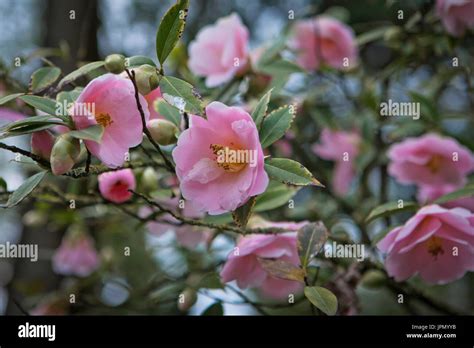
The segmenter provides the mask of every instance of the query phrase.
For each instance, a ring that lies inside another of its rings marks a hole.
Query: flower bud
[[[65,173],[71,169],[74,165],[80,153],[80,145],[79,140],[74,138],[70,136],[66,133],[58,137],[52,149],[50,160],[51,164],[51,168],[54,175],[60,175]]]
[[[31,137],[31,149],[32,153],[46,160],[49,160],[54,143],[54,137],[49,131],[46,130],[33,133]]]
[[[107,56],[105,60],[105,68],[110,72],[114,74],[119,74],[125,70],[125,57],[119,54],[114,54]]]
[[[379,288],[384,285],[386,280],[386,276],[381,271],[377,270],[370,270],[366,272],[365,272],[360,282],[362,286],[363,286],[370,289],[374,289]]]
[[[159,177],[156,171],[151,167],[147,167],[143,172],[142,177],[142,184],[144,188],[147,191],[153,191],[159,189],[158,185]]]
[[[195,290],[190,288],[186,288],[179,296],[178,301],[178,309],[183,312],[188,310],[196,303],[197,299],[197,294]]]
[[[161,119],[154,119],[147,122],[147,127],[151,134],[153,139],[159,144],[164,146],[169,145],[176,143],[176,135],[179,130],[176,125],[171,122],[167,120]]]
[[[135,69],[135,78],[139,93],[143,95],[147,95],[148,94],[159,86],[159,79],[158,74],[156,68],[150,65],[145,64],[138,67],[140,68]]]

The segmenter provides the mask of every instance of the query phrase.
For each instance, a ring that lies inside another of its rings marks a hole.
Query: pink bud
[[[31,139],[31,147],[32,153],[39,156],[44,159],[49,160],[54,143],[54,137],[49,131],[46,130],[33,133]]]

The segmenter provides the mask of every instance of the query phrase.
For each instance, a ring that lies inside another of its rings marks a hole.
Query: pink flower
[[[123,164],[129,148],[139,145],[142,141],[143,135],[142,121],[136,105],[134,89],[131,81],[119,75],[106,74],[91,81],[82,92],[74,104],[72,111],[72,117],[77,129],[82,129],[99,124],[105,128],[103,136],[100,142],[96,142],[88,140],[85,143],[90,152],[97,157],[106,165],[110,167],[117,167]],[[140,95],[139,97],[147,122],[149,118],[148,106],[144,97]]]
[[[0,107],[0,123],[2,123],[5,121],[12,122],[21,120],[25,118],[25,115],[11,109],[4,107]]]
[[[442,196],[460,189],[464,186],[460,185],[444,184],[446,185],[434,186],[420,186],[417,196],[418,201],[423,204],[432,202],[438,198]],[[441,205],[444,207],[449,208],[461,207],[469,210],[474,213],[474,197],[464,197],[458,199],[447,202]]]
[[[333,131],[327,128],[322,130],[320,143],[313,146],[312,149],[317,155],[324,159],[335,161],[334,177],[332,183],[334,192],[339,195],[345,195],[349,191],[351,183],[355,175],[355,169],[354,162],[360,151],[361,137],[356,131],[344,132],[346,131]]]
[[[408,138],[398,144],[392,145],[388,152],[388,156],[391,161],[388,167],[388,172],[400,182],[404,184],[431,185],[443,185],[447,184],[458,185],[462,185],[466,179],[466,175],[470,173],[474,168],[474,156],[468,149],[462,146],[454,139],[432,133],[416,138]]]
[[[358,58],[358,51],[353,31],[350,27],[339,21],[333,18],[323,16],[319,16],[311,19],[301,20],[295,24],[288,46],[296,52],[298,64],[308,70],[317,70],[323,63],[337,69],[346,69],[356,65]]]
[[[155,103],[161,99],[163,99],[162,96],[161,92],[159,87],[144,96],[147,102],[150,116],[149,118],[150,120],[155,119],[162,119],[165,117],[163,117],[156,111],[155,107]]]
[[[112,202],[117,203],[122,203],[127,201],[131,198],[132,194],[129,190],[135,190],[136,184],[135,177],[131,169],[123,169],[121,170],[113,171],[100,174],[98,178],[99,186],[99,190],[102,196],[106,199]]]
[[[301,291],[303,285],[298,282],[276,278],[267,273],[261,265],[258,258],[267,258],[276,259],[289,262],[295,265],[299,265],[299,259],[296,244],[296,232],[285,233],[272,235],[250,235],[243,237],[239,240],[236,248],[230,253],[226,262],[221,272],[222,282],[228,282],[236,280],[238,286],[242,289],[253,287],[259,288],[265,296],[282,299],[290,294]],[[288,223],[280,223],[274,227],[287,228],[290,230],[297,230],[302,224]]]
[[[248,59],[248,41],[249,35],[248,31],[237,14],[234,13],[226,17],[219,19],[216,24],[204,27],[197,35],[196,40],[189,45],[189,68],[195,75],[206,77],[206,86],[211,88],[231,80],[240,70],[245,69]]]
[[[93,273],[98,267],[100,262],[98,254],[94,247],[94,242],[90,237],[83,235],[76,236],[66,235],[63,239],[60,246],[56,251],[53,257],[53,269],[56,273],[64,275],[69,275],[81,277],[86,277]]]
[[[437,14],[441,19],[443,25],[448,32],[454,36],[459,36],[463,35],[466,29],[474,27],[474,0],[437,0],[436,9]]]
[[[55,140],[52,134],[49,131],[46,130],[33,133],[31,137],[31,146],[32,152],[40,157],[49,161],[54,143]]]
[[[388,273],[398,281],[402,281],[418,273],[424,281],[437,284],[444,284],[461,278],[467,271],[474,271],[474,215],[468,210],[461,208],[447,209],[434,204],[422,208],[402,226],[396,228],[389,233],[383,240],[378,243],[378,248],[383,252],[388,254],[385,263]]]
[[[147,225],[150,233],[160,236],[170,230],[174,231],[178,243],[183,246],[191,250],[200,244],[208,241],[211,234],[211,230],[205,228],[182,224],[176,219],[169,214],[164,214],[157,217],[157,221],[149,222]],[[179,205],[179,198],[173,198],[159,204],[187,218],[200,219],[205,215],[197,211],[193,204],[185,200],[183,209],[177,209]],[[144,217],[151,213],[151,209],[144,207],[141,211],[141,216]]]
[[[181,133],[176,147],[173,151],[173,157],[176,164],[176,171],[180,184],[181,193],[185,199],[192,202],[199,211],[215,215],[231,211],[244,204],[250,197],[263,193],[267,187],[269,179],[264,169],[264,160],[257,129],[250,115],[239,107],[230,107],[218,102],[213,102],[206,107],[207,120],[198,116],[190,115],[190,128]]]

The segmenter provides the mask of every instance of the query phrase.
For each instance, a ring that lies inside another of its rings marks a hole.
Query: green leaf
[[[373,30],[367,31],[358,36],[357,35],[356,41],[357,45],[361,46],[376,40],[382,39],[389,28],[390,28],[394,27],[390,25],[390,26],[377,27],[377,28]]]
[[[67,126],[67,124],[54,117],[55,116],[46,115],[44,116],[36,116],[28,117],[24,119],[8,124],[0,129],[0,139],[27,134],[38,131],[47,129],[52,127],[56,125],[60,125]]]
[[[95,61],[97,62],[92,62],[84,65],[67,75],[62,79],[61,80],[58,85],[58,88],[62,88],[65,85],[75,80],[80,77],[85,75],[105,65],[105,61]]]
[[[220,276],[215,272],[211,272],[204,274],[199,280],[196,286],[195,287],[199,289],[203,288],[206,289],[223,289],[224,287],[222,283],[221,284]]]
[[[1,177],[0,178],[0,186],[1,190],[0,191],[3,192],[7,191],[7,184],[5,180]]]
[[[437,120],[440,118],[439,115],[435,101],[419,93],[413,91],[409,92],[409,93],[413,101],[420,104],[420,117],[427,117],[428,119]]]
[[[61,115],[56,115],[56,101],[52,99],[44,97],[32,95],[24,95],[19,98],[29,105],[33,107],[50,115],[60,116]]]
[[[202,103],[194,89],[192,85],[187,82],[174,77],[164,76],[160,82],[160,86],[163,97],[167,102],[175,107],[180,110],[193,114],[197,114],[201,115],[203,111]]]
[[[293,120],[294,116],[290,111],[290,106],[287,105],[273,111],[269,114],[263,119],[262,126],[260,132],[260,140],[263,148],[267,147],[273,143],[277,140],[281,138],[290,127]]]
[[[104,127],[100,125],[95,125],[81,130],[77,130],[71,131],[68,134],[73,137],[78,139],[89,140],[96,142],[100,142],[102,138],[104,131]]]
[[[156,49],[158,60],[163,67],[164,62],[175,46],[183,34],[189,5],[189,0],[178,0],[164,15],[159,26],[156,37]]]
[[[6,204],[0,205],[1,208],[10,208],[17,205],[25,198],[36,188],[46,175],[47,171],[42,171],[30,177],[11,194]]]
[[[433,203],[438,204],[443,204],[456,199],[467,197],[473,197],[474,195],[474,185],[469,185],[461,189],[442,196],[435,200]]]
[[[56,67],[42,67],[34,72],[31,77],[30,84],[30,90],[34,93],[38,93],[44,90],[49,87],[57,81],[61,74],[61,70]]]
[[[301,67],[294,63],[288,60],[284,59],[279,59],[274,61],[260,64],[259,67],[259,71],[263,73],[271,75],[282,74],[286,74],[288,75],[294,73],[300,73],[305,71]]]
[[[216,302],[204,310],[201,315],[204,316],[221,316],[224,314],[223,307],[221,302]]]
[[[270,89],[259,101],[256,106],[253,112],[252,113],[252,117],[257,127],[257,129],[260,129],[261,124],[266,114],[268,108],[268,104],[270,100],[272,89]]]
[[[265,163],[265,169],[270,178],[281,182],[285,184],[295,185],[300,186],[312,185],[324,187],[302,164],[293,160],[284,158],[269,158]]]
[[[64,102],[66,103],[66,107],[75,102],[76,100],[79,96],[83,89],[84,88],[78,87],[76,87],[76,88],[70,91],[63,91],[58,93],[56,97],[56,101],[64,106]]]
[[[256,63],[257,67],[257,70],[263,65],[267,64],[273,60],[278,59],[278,57],[286,45],[287,39],[285,35],[283,35],[277,39],[272,43],[269,45],[265,47],[263,52],[259,58]]]
[[[256,197],[254,196],[249,199],[245,204],[239,207],[234,211],[232,212],[232,216],[234,221],[239,227],[244,228],[246,227],[250,217],[251,217],[252,212],[253,208],[255,205],[256,201]]]
[[[329,290],[325,288],[317,286],[311,287],[306,286],[304,290],[305,295],[312,304],[323,312],[328,315],[335,315],[337,311],[338,304],[337,297]]]
[[[155,101],[154,107],[157,112],[166,119],[174,124],[179,128],[180,128],[181,122],[181,115],[179,111],[164,100],[162,99],[157,99],[159,100]]]
[[[417,210],[419,207],[417,203],[413,202],[403,202],[399,203],[397,200],[392,202],[388,202],[377,207],[372,210],[367,217],[366,220],[367,223],[375,219],[386,216],[405,211]]]
[[[154,61],[150,58],[145,56],[136,55],[131,57],[126,58],[125,62],[125,66],[128,68],[137,67],[145,64],[150,65],[156,67],[156,65]]]
[[[6,104],[8,102],[22,95],[24,95],[24,93],[14,93],[16,94],[12,94],[4,96],[0,98],[0,105]]]
[[[287,204],[292,197],[298,192],[298,188],[295,188],[272,180],[269,185],[265,192],[257,197],[256,203],[254,209],[255,212],[261,212],[271,210]]]
[[[274,260],[270,259],[258,258],[260,264],[268,273],[274,277],[281,279],[296,281],[303,283],[305,282],[305,274],[304,270],[297,266],[289,262],[281,260]]]
[[[297,231],[297,247],[299,255],[302,268],[305,270],[313,258],[320,252],[327,240],[329,236],[329,232],[325,226],[321,221],[316,223],[310,223],[304,226]]]

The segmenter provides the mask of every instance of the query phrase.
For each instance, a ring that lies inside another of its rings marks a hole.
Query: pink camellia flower
[[[385,263],[388,273],[398,281],[402,281],[418,273],[424,281],[436,284],[444,284],[460,278],[468,271],[474,271],[474,214],[467,210],[462,208],[447,209],[436,205],[430,205],[422,208],[402,226],[395,228],[382,240],[378,244],[378,248],[383,252],[388,254]]]
[[[281,299],[292,293],[296,293],[302,290],[302,286],[299,282],[276,278],[270,275],[261,265],[258,258],[267,258],[276,259],[289,262],[295,265],[299,265],[299,260],[296,243],[296,232],[290,232],[281,234],[267,235],[249,235],[241,238],[236,247],[229,255],[227,260],[220,274],[224,283],[236,280],[238,286],[242,289],[253,287],[259,288],[265,296]],[[280,228],[288,228],[289,231],[295,231],[306,223],[299,224],[293,223],[281,223],[273,226]]]
[[[436,9],[437,14],[441,19],[443,25],[448,32],[454,36],[459,36],[463,35],[466,29],[474,27],[474,0],[437,0]]]
[[[217,86],[230,80],[241,70],[246,68],[248,60],[248,44],[249,34],[248,30],[243,24],[240,17],[234,13],[226,17],[219,19],[216,24],[204,27],[197,35],[196,40],[189,45],[189,68],[195,75],[199,76],[206,77],[206,86],[210,88]]]
[[[250,115],[239,107],[229,107],[219,102],[213,102],[206,107],[207,120],[198,116],[190,115],[190,127],[180,134],[177,145],[172,154],[176,165],[176,171],[180,184],[181,193],[185,199],[192,202],[199,211],[215,215],[231,211],[244,204],[250,197],[263,193],[268,185],[268,176],[264,169],[264,159],[257,129]]]
[[[211,230],[204,228],[190,225],[182,224],[176,219],[169,214],[164,214],[157,217],[156,221],[149,222],[147,225],[150,233],[159,236],[171,230],[175,232],[176,239],[179,244],[189,249],[193,249],[200,244],[208,241],[211,234]],[[178,209],[180,203],[178,198],[174,198],[159,203],[163,206],[187,218],[197,219],[201,218],[205,215],[198,211],[192,203],[188,201],[184,201],[184,205],[182,209]],[[140,215],[144,217],[151,213],[151,210],[147,207],[143,207]]]
[[[31,137],[31,147],[32,153],[39,156],[44,159],[49,160],[51,155],[51,153],[55,140],[53,135],[49,131],[46,130],[33,133]]]
[[[322,130],[320,143],[313,146],[312,149],[317,155],[324,159],[335,161],[334,177],[332,183],[334,192],[339,195],[345,195],[349,191],[351,183],[355,174],[355,169],[354,162],[360,151],[361,137],[356,131],[345,132],[347,131],[334,131],[326,128]]]
[[[420,186],[417,196],[418,201],[423,204],[432,202],[438,198],[444,195],[448,194],[457,190],[462,189],[463,185],[459,185],[445,184],[446,185],[432,186]],[[443,207],[450,208],[461,207],[469,210],[474,213],[474,197],[465,197],[457,199],[442,204]]]
[[[124,169],[120,170],[103,173],[98,176],[99,190],[102,196],[106,199],[112,202],[117,203],[122,203],[127,201],[131,198],[132,194],[129,190],[134,190],[136,187],[136,182],[135,177],[131,169]]]
[[[299,65],[308,70],[317,70],[323,63],[337,69],[347,69],[352,67],[357,64],[358,56],[358,50],[355,40],[354,33],[350,27],[339,21],[333,18],[323,16],[319,16],[314,18],[299,21],[295,24],[292,35],[288,43],[289,47],[295,51],[297,55],[297,61]]]
[[[391,161],[388,167],[388,172],[400,182],[404,184],[431,185],[443,185],[448,184],[459,185],[464,183],[467,175],[474,169],[474,155],[466,148],[461,145],[454,139],[438,135],[433,133],[429,133],[417,138],[408,138],[400,143],[392,145],[388,151],[388,156]]]
[[[91,81],[80,94],[71,111],[73,120],[77,129],[83,129],[98,124],[104,126],[104,133],[100,142],[86,140],[85,144],[92,154],[99,158],[104,164],[110,167],[118,167],[124,163],[129,148],[139,145],[143,138],[143,130],[141,117],[136,105],[134,88],[131,81],[119,75],[106,74]],[[149,118],[148,105],[144,97],[140,95],[139,99],[147,122]]]
[[[81,277],[86,277],[93,273],[98,267],[100,262],[98,254],[94,247],[94,241],[89,237],[85,235],[66,235],[63,239],[60,246],[56,251],[53,257],[53,268],[56,273],[63,275],[69,275]]]
[[[150,120],[155,119],[163,119],[163,117],[157,112],[155,108],[155,104],[158,100],[163,99],[162,96],[161,92],[159,87],[144,96],[148,104],[148,108],[150,116],[149,118]]]

